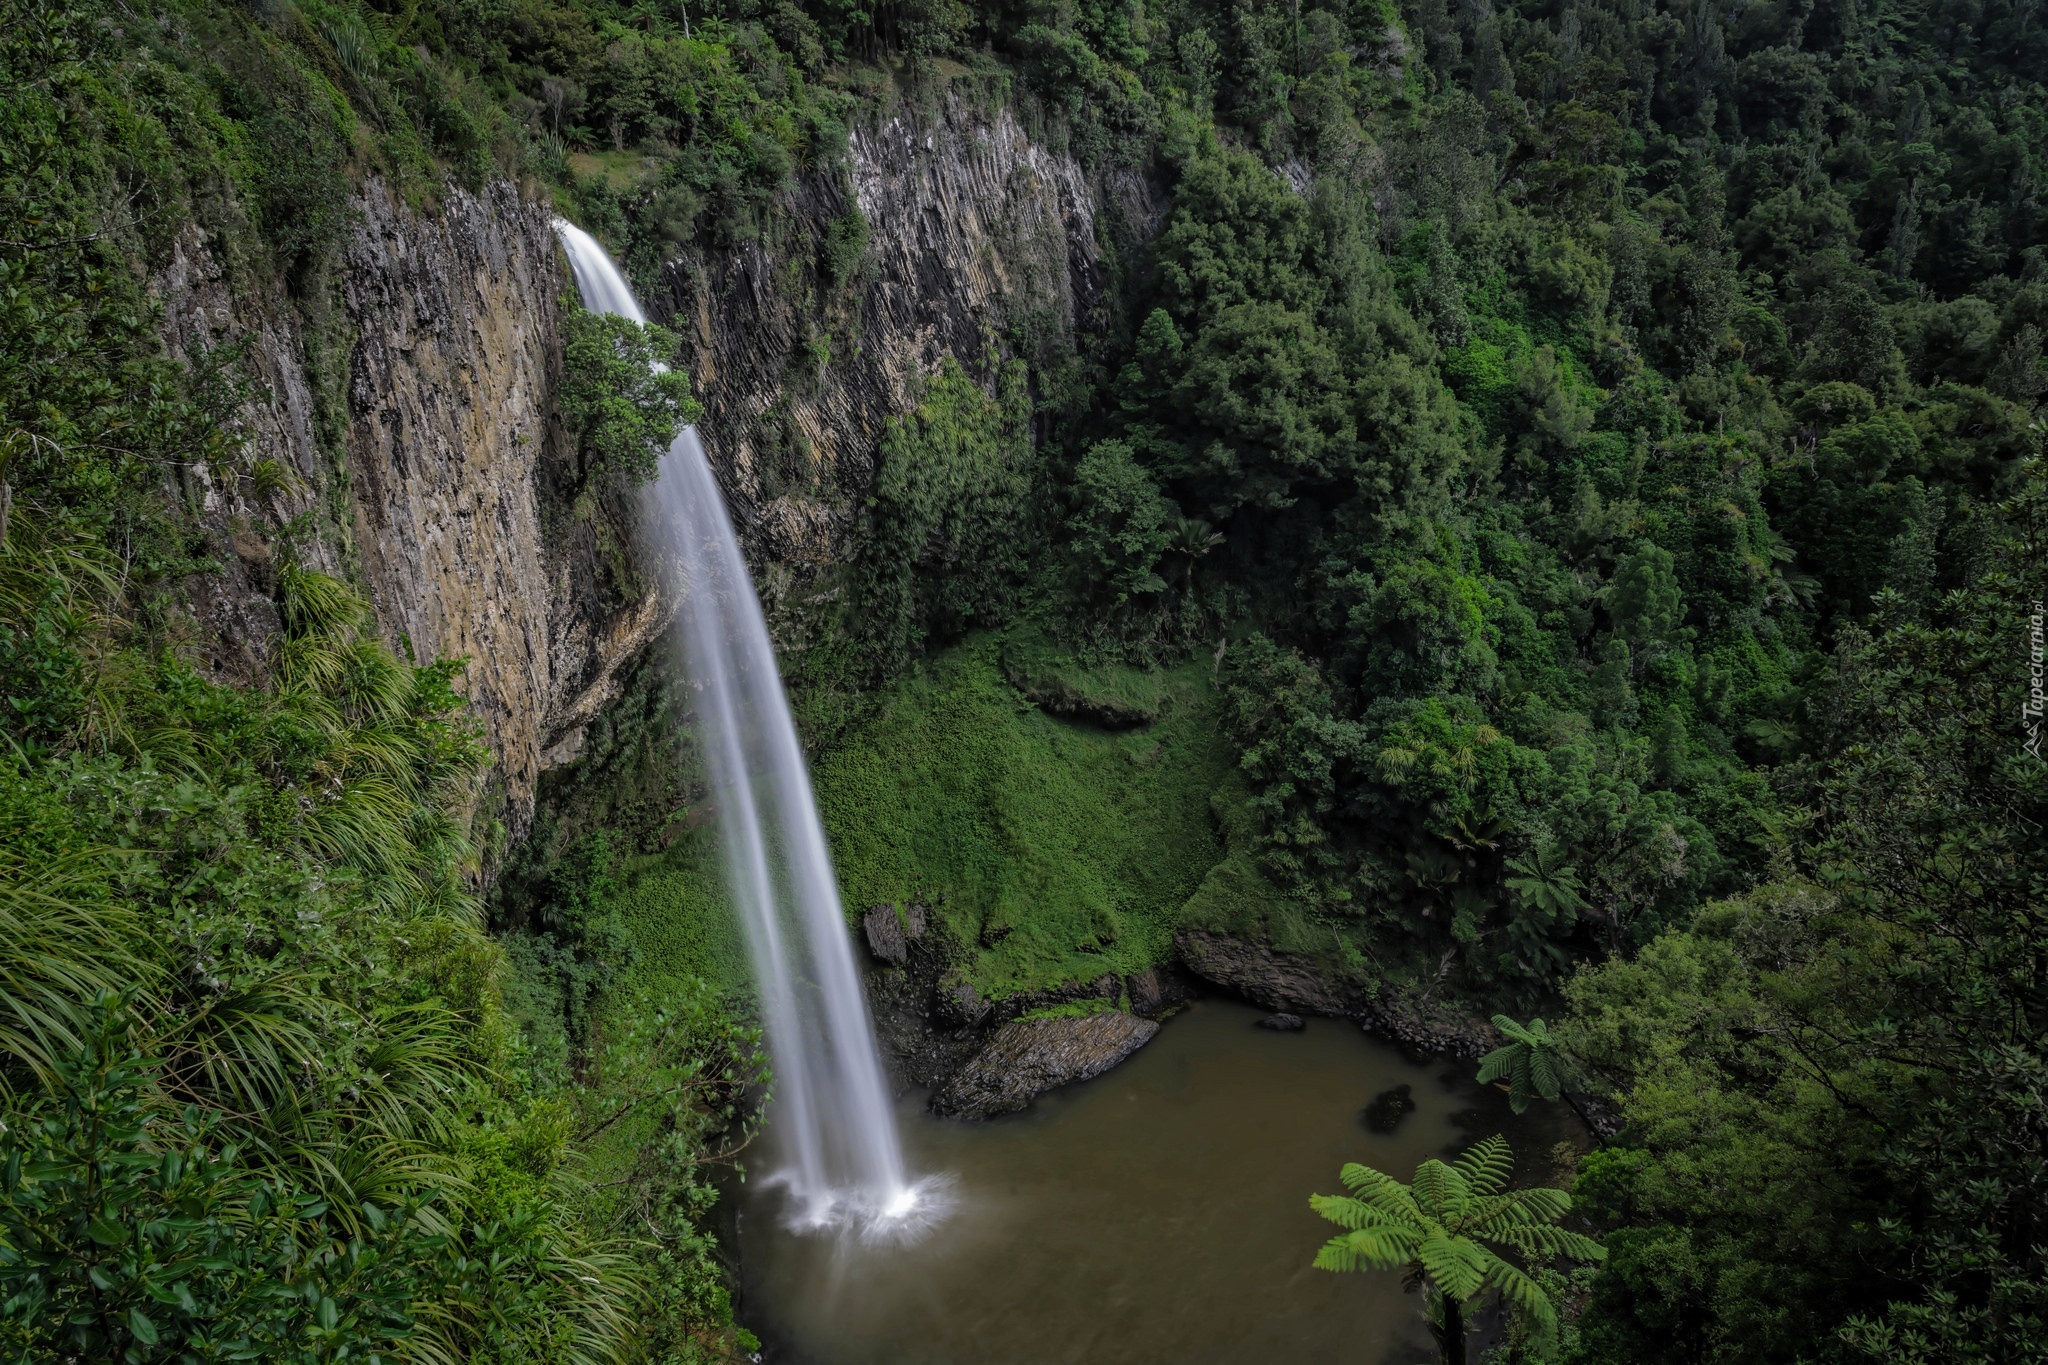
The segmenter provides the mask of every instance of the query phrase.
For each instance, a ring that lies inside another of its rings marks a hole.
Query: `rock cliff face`
[[[571,289],[543,206],[504,181],[473,195],[450,186],[436,209],[418,212],[375,179],[357,193],[334,301],[313,307],[245,283],[220,244],[190,226],[153,282],[168,344],[189,357],[237,344],[252,388],[240,416],[255,455],[291,473],[290,488],[207,486],[197,490],[227,571],[193,588],[200,649],[218,675],[248,681],[261,676],[279,631],[272,560],[285,539],[300,561],[363,585],[387,641],[419,658],[467,656],[463,689],[492,746],[507,836],[525,833],[540,773],[577,757],[584,726],[614,693],[623,665],[666,627],[670,603],[619,587],[631,572],[630,528],[551,515],[546,492],[567,451],[553,419],[562,299]],[[1022,328],[1057,336],[1086,325],[1108,278],[1104,240],[1146,230],[1154,208],[1142,181],[1092,185],[1074,160],[1034,144],[1007,109],[983,109],[957,93],[854,132],[847,164],[806,175],[788,192],[773,240],[673,262],[652,311],[682,332],[704,415],[701,428],[753,560],[808,576],[849,554],[881,435],[949,356],[986,379]],[[867,238],[830,258],[820,245],[864,220]]]
[[[544,528],[546,464],[562,455],[551,421],[559,363],[560,299],[567,287],[546,209],[502,181],[475,195],[450,187],[437,212],[419,214],[373,179],[359,192],[341,260],[338,313],[293,306],[281,296],[237,291],[215,245],[189,227],[155,282],[168,342],[188,355],[239,342],[253,390],[240,415],[255,456],[290,470],[296,487],[266,494],[219,486],[205,490],[206,518],[236,553],[227,573],[195,589],[202,645],[217,672],[246,680],[259,674],[279,629],[268,581],[273,538],[295,518],[314,531],[290,536],[300,559],[363,585],[388,642],[420,659],[461,655],[469,661],[460,685],[491,744],[508,835],[524,833],[541,767],[575,746],[562,740],[598,708],[621,664],[664,624],[657,600],[609,601],[594,565],[596,529],[586,524]]]
[[[931,1097],[931,1111],[943,1117],[986,1118],[1023,1109],[1039,1094],[1063,1085],[1092,1078],[1116,1066],[1158,1033],[1159,1023],[1124,1013],[1111,1012],[1079,1017],[1047,1017],[1014,1020],[999,1030],[983,1049]]]
[[[1266,945],[1200,930],[1183,930],[1173,937],[1180,963],[1196,977],[1270,1010],[1294,1011],[1308,1015],[1355,1019],[1371,1032],[1424,1054],[1479,1057],[1500,1043],[1492,1027],[1434,1000],[1412,986],[1371,992],[1308,956],[1277,951]]]
[[[1158,211],[1144,182],[1133,177],[1092,183],[1075,159],[1032,142],[1008,108],[986,109],[955,91],[924,111],[907,107],[851,134],[847,169],[810,175],[786,198],[778,245],[754,243],[718,256],[672,263],[656,313],[682,334],[705,415],[700,426],[752,555],[809,571],[845,557],[888,420],[914,408],[921,382],[950,357],[985,379],[1022,330],[1068,336],[1091,323],[1108,279],[1110,243],[1149,231]],[[866,224],[865,250],[831,263],[825,243],[856,221]]]

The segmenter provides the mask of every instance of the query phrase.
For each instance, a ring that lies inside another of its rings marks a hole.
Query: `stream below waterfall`
[[[1476,1062],[1415,1060],[1345,1021],[1311,1019],[1301,1034],[1258,1029],[1261,1010],[1214,998],[1195,1001],[1130,1060],[1101,1078],[1043,1095],[1027,1113],[979,1124],[936,1120],[924,1112],[924,1091],[901,1097],[897,1114],[910,1170],[951,1175],[956,1203],[944,1223],[910,1247],[788,1232],[778,1191],[749,1183],[738,1207],[743,1322],[760,1336],[770,1365],[1139,1365],[1143,1362],[1355,1362],[1396,1365],[1435,1360],[1417,1296],[1403,1293],[1398,1274],[1334,1274],[1310,1269],[1314,1252],[1335,1229],[1308,1210],[1310,1192],[1340,1193],[1339,1166],[1354,1159],[1408,1180],[1418,1162],[1499,1130],[1515,1145],[1518,1183],[1547,1178],[1552,1146],[1578,1132],[1567,1110],[1540,1103],[1518,1119],[1500,1092],[1473,1083]],[[1414,1106],[1389,1133],[1372,1130],[1364,1113],[1374,1098],[1405,1084]],[[772,1169],[773,1110],[767,1152],[755,1154],[754,1169]]]

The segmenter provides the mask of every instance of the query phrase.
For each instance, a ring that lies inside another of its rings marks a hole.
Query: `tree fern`
[[[1484,1085],[1507,1079],[1511,1106],[1516,1114],[1524,1112],[1533,1098],[1558,1099],[1565,1081],[1565,1063],[1542,1018],[1522,1026],[1506,1015],[1494,1015],[1493,1024],[1509,1041],[1483,1058],[1477,1079]]]
[[[1325,1243],[1312,1264],[1331,1271],[1400,1270],[1428,1285],[1439,1300],[1444,1322],[1440,1338],[1446,1365],[1464,1365],[1463,1307],[1485,1291],[1497,1292],[1527,1318],[1541,1340],[1554,1336],[1558,1315],[1546,1292],[1523,1269],[1499,1254],[1498,1245],[1536,1264],[1561,1258],[1584,1261],[1604,1259],[1605,1251],[1592,1239],[1556,1225],[1572,1206],[1569,1194],[1555,1189],[1506,1190],[1512,1174],[1512,1154],[1505,1140],[1496,1134],[1478,1142],[1450,1163],[1432,1159],[1420,1164],[1409,1186],[1362,1164],[1348,1163],[1339,1174],[1352,1196],[1311,1195],[1311,1209],[1346,1231]]]

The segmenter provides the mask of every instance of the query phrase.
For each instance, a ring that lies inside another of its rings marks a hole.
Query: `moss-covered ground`
[[[937,656],[891,686],[865,720],[817,763],[813,777],[850,919],[876,904],[924,904],[966,950],[965,973],[990,998],[1150,967],[1170,951],[1171,934],[1191,911],[1200,923],[1248,930],[1269,917],[1271,892],[1247,855],[1225,857],[1244,791],[1222,735],[1208,665],[1196,662],[1139,679],[1085,677],[1085,683],[1142,689],[1159,697],[1159,719],[1141,729],[1112,730],[1048,714],[1026,699],[1003,675],[1000,638],[985,635]],[[626,865],[622,909],[637,951],[625,990],[660,990],[692,976],[735,988],[746,981],[744,948],[721,895],[714,826],[707,824]]]
[[[1022,697],[1002,674],[996,641],[984,637],[945,654],[894,688],[874,719],[850,742],[817,765],[816,784],[850,914],[877,904],[918,902],[939,913],[958,940],[978,948],[966,971],[990,997],[1143,969],[1166,954],[1181,908],[1225,850],[1209,797],[1233,773],[1206,667],[1190,664],[1159,676],[1160,719],[1144,729],[1111,731],[1049,715]]]

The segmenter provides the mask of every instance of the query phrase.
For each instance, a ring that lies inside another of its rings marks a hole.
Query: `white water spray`
[[[790,1189],[798,1226],[851,1228],[870,1236],[908,1235],[937,1211],[938,1188],[909,1181],[823,830],[761,610],[717,483],[694,428],[686,428],[670,447],[647,494],[645,525],[680,604],[678,619],[685,674],[695,692],[697,725],[712,785],[728,887],[745,927],[775,1072],[774,1134],[793,1166],[775,1177]],[[580,228],[556,222],[586,308],[646,321],[624,278],[600,245]]]

